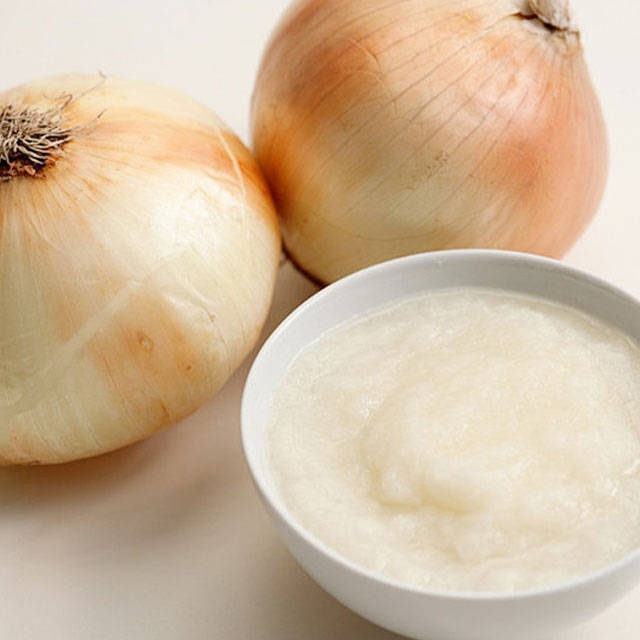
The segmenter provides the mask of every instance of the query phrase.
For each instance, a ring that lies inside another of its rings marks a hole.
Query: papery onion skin
[[[57,463],[95,455],[129,444],[181,420],[201,406],[230,376],[257,341],[272,296],[280,250],[279,232],[270,193],[250,152],[209,110],[174,90],[145,83],[73,74],[27,84],[0,95],[0,104],[34,105],[47,110],[64,92],[78,97],[64,108],[63,115],[70,125],[84,127],[103,114],[63,148],[62,156],[35,177],[21,176],[0,183],[0,462],[4,464]]]
[[[289,9],[270,41],[259,72],[252,104],[253,149],[272,189],[287,251],[302,269],[319,281],[329,282],[365,266],[398,256],[429,250],[471,247],[511,249],[560,258],[571,246],[595,213],[604,189],[608,155],[606,135],[601,109],[587,70],[578,32],[544,25],[525,0],[302,0]]]

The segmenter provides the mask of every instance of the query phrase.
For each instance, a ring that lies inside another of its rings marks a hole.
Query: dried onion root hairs
[[[42,109],[14,104],[0,105],[0,181],[5,181],[20,175],[34,175],[57,160],[66,144],[89,130],[103,114],[99,114],[87,125],[70,126],[63,114],[64,108],[96,87],[91,88],[79,95],[63,94],[56,99],[51,99],[52,107]],[[102,74],[97,88],[106,79]]]

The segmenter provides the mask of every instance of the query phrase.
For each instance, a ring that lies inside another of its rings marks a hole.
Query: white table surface
[[[371,625],[340,605],[313,583],[286,552],[266,518],[245,468],[239,438],[239,403],[250,357],[220,393],[197,413],[173,429],[127,449],[92,460],[54,468],[0,469],[0,637],[15,640],[147,640],[265,640],[390,639],[399,637]],[[102,72],[155,81],[181,88],[217,111],[246,142],[248,138],[248,103],[259,58],[268,34],[287,2],[283,0],[106,0],[2,1],[1,84],[7,87],[41,76],[68,71]],[[574,0],[581,24],[586,53],[608,122],[611,148],[611,168],[607,191],[597,218],[567,259],[640,294],[640,179],[638,175],[640,90],[640,12],[634,0]],[[553,640],[637,640],[640,624],[640,588],[593,621]],[[273,307],[262,339],[315,288],[287,264],[281,270]]]

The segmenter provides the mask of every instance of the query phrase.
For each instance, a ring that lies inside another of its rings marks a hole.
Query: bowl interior
[[[564,303],[608,322],[640,342],[640,303],[633,297],[596,277],[553,260],[521,253],[486,250],[456,250],[414,255],[373,266],[347,277],[320,291],[290,314],[269,338],[256,358],[246,383],[242,406],[242,425],[245,454],[255,480],[261,490],[276,507],[285,510],[273,482],[267,458],[266,435],[271,398],[291,362],[302,349],[332,327],[354,316],[398,299],[430,290],[453,287],[488,287],[514,291]]]

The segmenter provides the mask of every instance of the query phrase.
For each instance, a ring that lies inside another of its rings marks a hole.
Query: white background
[[[373,626],[346,610],[315,585],[287,554],[264,515],[245,469],[239,441],[239,402],[249,360],[218,395],[186,422],[141,444],[110,455],[57,468],[0,469],[0,637],[15,640],[100,639],[261,640],[389,639],[398,637]],[[249,100],[260,55],[269,33],[286,4],[285,0],[222,0],[169,2],[162,0],[57,0],[1,1],[0,84],[9,87],[40,76],[70,71],[102,72],[174,85],[212,107],[247,141]],[[611,165],[607,192],[595,222],[566,259],[640,294],[640,258],[636,246],[640,236],[639,166],[640,130],[637,120],[640,109],[640,11],[633,0],[575,0],[588,61],[602,101],[610,133]],[[640,623],[640,593],[640,588],[591,623],[553,640],[636,640]],[[281,271],[276,297],[263,339],[290,310],[315,289],[287,265]]]

